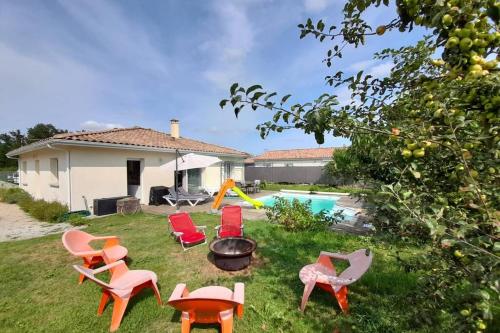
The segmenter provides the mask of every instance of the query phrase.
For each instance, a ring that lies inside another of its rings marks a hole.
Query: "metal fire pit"
[[[229,237],[227,238],[217,239],[211,242],[209,246],[214,256],[214,264],[219,268],[223,270],[232,271],[240,270],[246,267],[250,264],[253,251],[255,250],[257,245],[255,241],[248,238]]]

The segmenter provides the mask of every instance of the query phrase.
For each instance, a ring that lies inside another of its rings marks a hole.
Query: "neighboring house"
[[[326,148],[312,148],[304,149],[282,150],[273,150],[267,151],[260,155],[248,159],[245,161],[249,162],[253,161],[255,167],[296,167],[325,166],[332,158],[333,153],[336,148],[332,147]]]
[[[238,181],[244,181],[244,159],[249,155],[237,150],[186,138],[179,136],[179,121],[171,120],[171,134],[159,132],[155,130],[138,127],[89,132],[62,133],[51,138],[21,147],[8,153],[8,157],[18,159],[20,187],[30,193],[35,198],[67,204],[70,210],[79,210],[91,208],[94,199],[128,195],[132,195],[140,199],[142,204],[148,204],[150,187],[155,186],[174,186],[174,172],[164,170],[160,166],[174,159],[176,148],[182,155],[191,152],[219,157],[224,162],[202,169],[195,169],[179,172],[179,183],[195,193],[202,187],[218,188],[226,178],[232,178]]]
[[[330,147],[326,148],[295,149],[291,150],[277,150],[267,151],[260,155],[245,159],[245,179],[251,181],[258,179],[263,181],[293,183],[308,183],[312,184],[319,183],[332,183],[333,181],[326,176],[324,172],[324,166],[330,161],[335,150],[340,148]]]

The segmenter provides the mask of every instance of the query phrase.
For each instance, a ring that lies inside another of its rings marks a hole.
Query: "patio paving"
[[[155,206],[149,205],[142,205],[143,212],[162,215],[167,215],[175,213],[176,208],[166,204],[164,205]],[[190,213],[195,212],[200,212],[211,213],[211,206],[213,202],[213,199],[203,203],[201,203],[193,207],[186,203],[180,204],[180,210]],[[256,209],[248,207],[243,207],[242,211],[243,213],[243,218],[247,220],[260,220],[267,219],[264,209]],[[239,197],[225,197],[222,202],[221,207],[227,205],[233,205],[238,203],[243,200]],[[261,192],[254,194],[251,193],[247,195],[252,198],[257,198],[265,196],[270,195],[277,192],[265,191],[261,191]]]
[[[339,199],[337,201],[337,206],[352,208],[359,212],[359,215],[353,220],[332,226],[332,229],[339,232],[343,232],[360,235],[370,233],[371,229],[366,227],[368,219],[363,208],[364,202],[346,195],[339,195]],[[247,207],[243,206],[242,212],[244,220],[267,220],[265,209],[255,209],[251,207]],[[142,205],[143,212],[161,215],[166,215],[175,213],[175,207],[168,205],[150,206],[146,205]],[[192,207],[188,204],[184,204],[180,206],[180,210],[190,213],[195,212],[200,212],[211,213],[211,207],[213,200],[211,200],[202,204]],[[225,197],[221,206],[238,204],[243,200],[239,197]],[[256,198],[271,195],[279,192],[271,191],[262,191],[255,194],[248,194],[249,197]]]

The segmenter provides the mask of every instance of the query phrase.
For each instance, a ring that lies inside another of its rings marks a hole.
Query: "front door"
[[[127,160],[127,195],[133,196],[139,199],[141,199],[141,160]]]

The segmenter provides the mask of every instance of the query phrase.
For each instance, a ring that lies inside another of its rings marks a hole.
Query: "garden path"
[[[0,242],[4,242],[8,241],[26,239],[41,237],[50,234],[61,233],[69,229],[74,228],[73,226],[67,223],[53,223],[41,222],[31,217],[21,210],[17,204],[9,204],[0,202]]]

